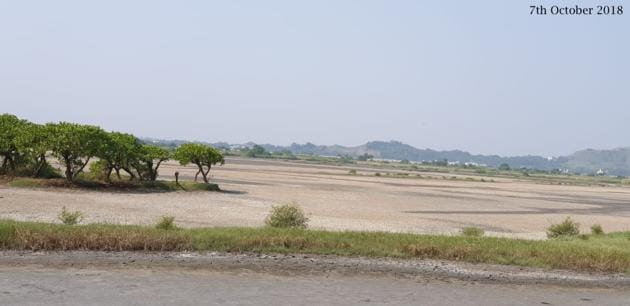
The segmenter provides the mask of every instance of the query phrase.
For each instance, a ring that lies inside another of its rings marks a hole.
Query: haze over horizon
[[[630,25],[627,14],[615,17],[529,16],[529,2],[497,1],[442,3],[420,3],[416,1],[265,1],[177,1],[110,1],[98,4],[79,1],[30,2],[26,1],[0,1],[0,113],[8,112],[35,122],[66,121],[92,124],[145,137],[237,143],[253,142],[280,145],[310,142],[314,144],[356,146],[369,141],[394,139],[418,148],[467,151],[476,154],[561,156],[586,148],[607,149],[630,146],[626,123],[629,118]],[[580,5],[592,5],[596,1],[580,1]],[[563,0],[559,4],[576,5]]]

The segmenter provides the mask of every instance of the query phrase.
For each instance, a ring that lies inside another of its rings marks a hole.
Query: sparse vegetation
[[[358,172],[354,169],[350,169],[352,170],[349,170],[349,174],[352,175],[356,175],[357,173]]]
[[[472,237],[480,237],[484,235],[485,233],[486,232],[482,229],[477,227],[466,227],[462,229],[461,232],[463,236]]]
[[[558,224],[552,224],[547,230],[547,237],[550,238],[568,237],[575,236],[579,235],[580,231],[579,230],[580,225],[569,217],[567,217],[564,221]]]
[[[63,224],[68,225],[75,225],[79,223],[83,220],[83,215],[84,214],[79,211],[71,211],[67,210],[65,206],[64,206],[58,216],[58,218]]]
[[[111,251],[204,251],[325,254],[330,255],[408,258],[425,258],[480,263],[488,263],[599,272],[630,272],[630,250],[627,246],[630,233],[618,233],[590,236],[588,240],[573,238],[539,241],[486,237],[471,239],[467,237],[374,232],[335,232],[311,230],[296,228],[203,228],[166,231],[144,226],[98,224],[69,226],[41,223],[6,221],[0,221],[0,248],[20,250],[88,250]]]
[[[77,178],[74,182],[70,183],[63,179],[41,179],[20,177],[9,180],[6,184],[11,187],[34,188],[75,188],[82,189],[105,190],[139,191],[148,192],[161,192],[184,191],[221,191],[217,184],[208,183],[208,184],[189,181],[185,181],[177,183],[173,181],[130,181],[126,180],[118,181],[114,181],[107,183],[101,181],[93,180],[89,177],[85,178],[81,177]]]
[[[173,216],[162,216],[158,221],[155,226],[156,229],[167,230],[174,230],[178,228],[175,224],[175,217]]]
[[[282,228],[306,228],[309,220],[305,215],[302,209],[295,203],[285,204],[276,206],[272,206],[272,208],[269,214],[265,220],[266,224],[271,227]]]
[[[604,232],[602,226],[599,224],[595,224],[591,226],[591,233],[594,235],[600,235],[604,234]]]

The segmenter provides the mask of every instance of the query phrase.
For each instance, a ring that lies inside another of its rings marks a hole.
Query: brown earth
[[[150,224],[163,215],[174,215],[179,225],[186,227],[213,226],[260,226],[272,205],[295,201],[309,214],[311,228],[335,230],[359,230],[427,233],[457,233],[462,227],[473,226],[484,228],[489,235],[519,237],[536,239],[545,237],[544,229],[550,224],[569,216],[581,223],[585,232],[591,224],[600,223],[606,231],[630,230],[630,188],[545,185],[513,179],[497,179],[493,182],[442,179],[444,174],[422,173],[423,178],[404,178],[383,176],[377,177],[373,173],[388,171],[356,167],[342,167],[278,161],[245,159],[228,159],[226,164],[212,169],[212,181],[219,184],[225,192],[175,192],[165,193],[111,192],[59,189],[29,189],[0,186],[0,218],[39,221],[57,221],[56,216],[63,206],[86,213],[86,222],[102,222],[132,224]],[[179,170],[181,179],[188,180],[194,177],[195,169],[169,162],[160,169],[161,179],[173,179],[173,173]],[[356,169],[359,175],[348,175],[349,169]]]

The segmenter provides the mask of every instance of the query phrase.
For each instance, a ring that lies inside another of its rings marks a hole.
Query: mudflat
[[[213,167],[211,180],[219,184],[224,192],[157,192],[153,193],[96,191],[68,189],[38,188],[34,189],[0,186],[0,217],[18,220],[56,222],[56,216],[64,205],[69,209],[82,211],[86,216],[85,222],[104,222],[120,224],[153,224],[162,214],[175,216],[177,224],[184,227],[221,226],[261,226],[271,206],[280,203],[295,202],[304,208],[310,219],[310,228],[333,230],[356,230],[453,234],[468,226],[482,227],[488,235],[540,239],[545,237],[545,227],[570,215],[586,229],[593,224],[601,224],[606,231],[630,231],[630,188],[622,187],[547,185],[525,180],[498,178],[485,180],[445,179],[445,173],[423,173],[420,179],[413,173],[408,177],[375,176],[376,171],[384,174],[387,170],[347,166],[315,165],[294,162],[254,159],[228,158],[225,165]],[[160,179],[174,179],[174,171],[180,171],[180,179],[193,180],[196,168],[184,167],[174,162],[167,162],[160,170]],[[351,169],[356,170],[358,175],[349,175]]]

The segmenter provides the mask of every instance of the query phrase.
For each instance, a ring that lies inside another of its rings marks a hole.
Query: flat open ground
[[[275,204],[294,201],[303,207],[311,219],[311,228],[335,230],[359,230],[427,233],[457,233],[462,227],[473,226],[484,228],[489,235],[544,239],[546,226],[570,216],[581,223],[584,232],[594,223],[601,224],[606,231],[630,231],[630,187],[598,187],[547,185],[513,179],[496,178],[491,182],[442,179],[445,174],[449,179],[452,174],[422,173],[423,178],[377,177],[373,173],[388,171],[349,166],[342,167],[256,159],[235,159],[228,159],[226,165],[214,167],[211,172],[213,182],[218,183],[225,192],[170,192],[158,193],[112,192],[59,189],[29,189],[0,186],[0,218],[33,221],[57,221],[56,217],[63,206],[86,213],[86,222],[103,222],[129,224],[152,224],[162,215],[174,215],[179,225],[187,227],[214,226],[261,226],[271,206]],[[196,172],[194,167],[183,167],[170,161],[160,169],[161,179],[173,179],[173,173],[178,170],[182,179],[191,180]],[[356,169],[359,175],[348,175],[349,169]]]
[[[596,277],[584,275],[557,275],[563,283],[557,281],[545,282],[536,271],[523,272],[518,269],[500,272],[504,267],[468,265],[467,269],[478,269],[479,275],[463,272],[469,277],[448,277],[422,272],[422,266],[442,268],[444,263],[423,261],[403,262],[351,258],[285,256],[179,253],[76,252],[46,253],[1,252],[0,260],[0,304],[5,305],[278,305],[547,305],[627,305],[630,295],[626,287],[587,286],[580,282],[575,283],[570,280],[592,279],[586,283],[599,284]],[[510,278],[523,273],[539,276],[529,281],[512,283]],[[553,278],[553,272],[543,272]],[[446,269],[460,269],[455,266]],[[566,284],[578,284],[573,287]]]

